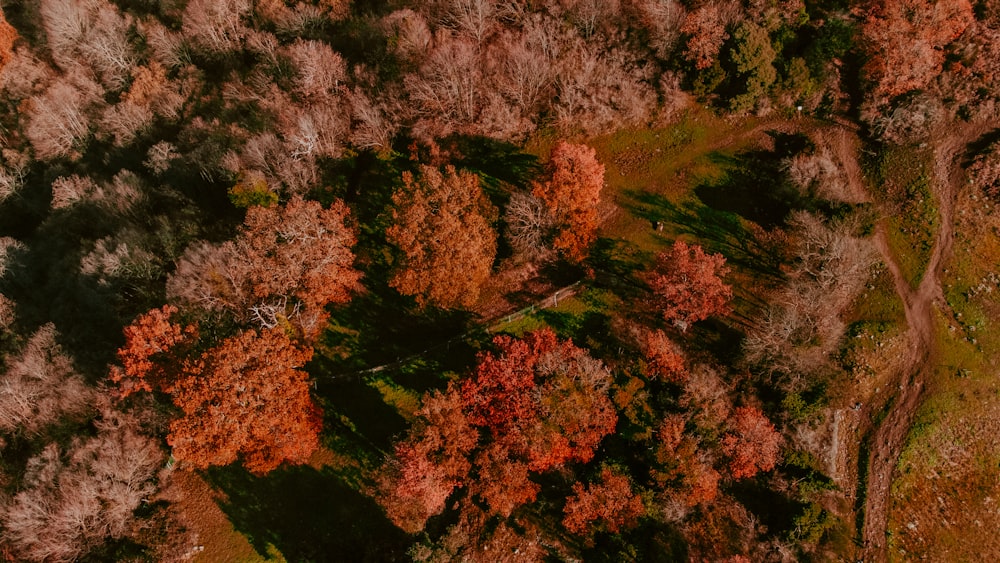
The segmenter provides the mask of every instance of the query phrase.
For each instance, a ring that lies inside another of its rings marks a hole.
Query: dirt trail
[[[914,289],[907,282],[890,250],[884,221],[877,226],[874,241],[893,278],[896,291],[903,303],[908,329],[906,337],[908,352],[899,372],[898,392],[885,407],[887,411],[881,422],[868,435],[868,474],[865,488],[864,521],[861,532],[863,561],[884,561],[888,559],[886,536],[892,476],[918,408],[922,402],[926,380],[934,366],[930,361],[935,335],[935,310],[948,311],[941,286],[940,273],[952,253],[955,198],[963,182],[958,160],[961,150],[971,138],[970,131],[959,131],[935,142],[932,186],[939,210],[939,228],[935,237],[933,251],[919,286]],[[865,413],[866,420],[875,420],[877,416],[876,405],[871,405]]]

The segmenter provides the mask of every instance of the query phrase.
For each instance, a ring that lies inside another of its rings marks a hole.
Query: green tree
[[[730,77],[736,93],[730,100],[730,108],[734,111],[745,111],[751,109],[757,100],[767,95],[777,76],[774,64],[776,55],[767,32],[764,28],[749,22],[744,22],[733,33],[732,49],[729,54],[729,61],[732,67]]]

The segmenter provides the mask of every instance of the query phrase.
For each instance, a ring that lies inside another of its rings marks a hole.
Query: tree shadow
[[[626,205],[632,213],[653,223],[660,222],[678,225],[680,233],[692,235],[709,251],[721,254],[730,262],[755,273],[777,279],[783,277],[780,268],[783,261],[760,239],[759,234],[750,231],[737,213],[727,210],[720,210],[692,199],[678,205],[660,194],[634,190],[626,193],[634,203]]]
[[[209,483],[225,493],[225,499],[218,504],[235,528],[247,537],[257,552],[266,558],[268,545],[276,547],[289,562],[383,562],[408,561],[406,550],[410,542],[409,537],[391,523],[373,500],[346,484],[336,472],[329,468],[318,470],[304,466],[281,468],[263,477],[256,477],[237,466],[210,469],[205,474]]]
[[[521,148],[511,143],[480,136],[453,135],[442,140],[440,144],[452,153],[452,162],[456,167],[468,169],[479,173],[485,188],[492,198],[506,185],[521,189],[527,189],[533,180],[541,174],[542,168],[537,156],[523,152]]]

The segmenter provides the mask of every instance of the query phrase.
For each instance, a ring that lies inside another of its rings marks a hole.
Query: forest
[[[1000,464],[1000,0],[0,0],[0,558],[14,562],[596,562],[987,561],[1000,559],[1000,515],[995,498]]]

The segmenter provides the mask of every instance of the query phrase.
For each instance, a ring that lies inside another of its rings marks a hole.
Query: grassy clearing
[[[905,278],[912,287],[919,285],[929,262],[934,245],[934,238],[939,226],[939,215],[930,184],[932,171],[932,152],[925,147],[884,147],[873,160],[866,163],[865,169],[873,186],[872,192],[885,213],[888,230],[888,242]]]
[[[1000,354],[1000,280],[997,276],[996,256],[1000,256],[1000,243],[995,235],[1000,219],[991,203],[966,192],[958,200],[954,255],[943,277],[944,294],[954,316],[941,317],[937,336],[938,360],[927,401],[921,407],[898,466],[900,477],[894,482],[890,521],[892,554],[895,559],[960,560],[976,561],[1000,559],[1000,537],[987,531],[1000,529],[1000,514],[997,509],[996,483],[1000,481],[1000,386],[996,380],[995,363]]]

